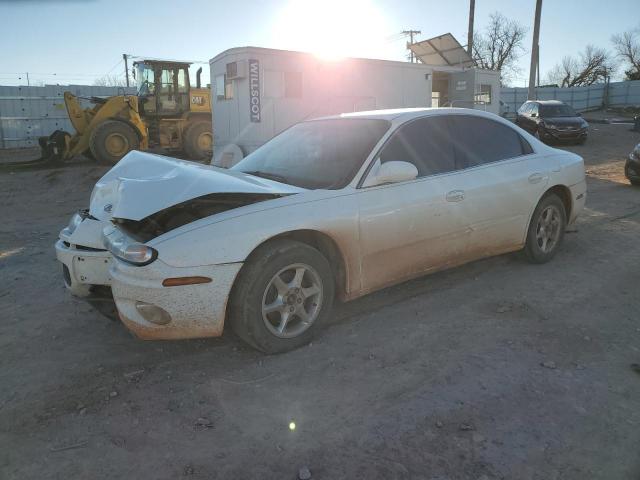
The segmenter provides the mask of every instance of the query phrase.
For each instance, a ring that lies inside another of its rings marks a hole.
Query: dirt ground
[[[84,161],[71,168],[0,174],[0,315],[0,479],[139,478],[296,479],[302,466],[309,469],[313,479],[601,479],[640,479],[640,375],[629,366],[640,361],[640,189],[629,186],[622,174],[623,160],[640,138],[622,125],[594,125],[586,146],[567,147],[585,157],[589,176],[588,207],[556,258],[549,264],[532,267],[515,254],[488,259],[391,288],[337,308],[331,326],[307,347],[279,356],[261,356],[228,333],[221,339],[172,342],[146,342],[135,339],[120,323],[109,320],[66,292],[52,246],[59,230],[78,207],[86,207],[90,190],[105,169]]]

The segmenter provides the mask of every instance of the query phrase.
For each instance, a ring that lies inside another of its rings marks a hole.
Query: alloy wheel
[[[549,205],[543,210],[538,218],[536,229],[536,241],[539,248],[543,253],[547,253],[553,250],[557,244],[560,237],[561,214],[558,208],[554,205]]]
[[[263,295],[262,304],[262,315],[265,325],[272,334],[281,338],[290,338],[298,336],[308,329],[318,317],[321,309],[323,297],[323,285],[319,275],[310,265],[300,264],[292,264],[282,269],[274,275],[267,285]]]

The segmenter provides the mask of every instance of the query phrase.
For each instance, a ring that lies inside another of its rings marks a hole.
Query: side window
[[[390,161],[405,161],[414,164],[418,170],[418,177],[438,174],[455,170],[455,162],[454,149],[448,122],[448,117],[442,116],[418,119],[401,126],[393,135],[387,144],[383,147],[380,157],[382,163]]]
[[[452,115],[450,119],[452,132],[455,139],[456,151],[456,169],[463,169],[520,156],[524,154],[521,137],[515,129],[492,120],[478,117],[461,115]]]
[[[519,113],[523,115],[525,115],[530,112],[531,104],[529,103],[524,103],[520,108],[518,112]]]
[[[536,114],[536,116],[539,112],[538,104],[533,103],[532,105],[531,103],[531,108],[529,113],[532,114]]]

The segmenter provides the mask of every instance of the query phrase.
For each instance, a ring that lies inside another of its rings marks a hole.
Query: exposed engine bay
[[[188,200],[159,211],[138,221],[119,218],[113,218],[113,222],[130,237],[141,242],[146,242],[172,230],[206,217],[244,206],[285,196],[289,194],[261,193],[212,193]]]

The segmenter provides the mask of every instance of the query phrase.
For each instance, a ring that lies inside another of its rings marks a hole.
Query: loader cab
[[[146,61],[134,63],[134,70],[138,89],[137,92],[144,116],[170,117],[179,116],[190,110],[190,100],[189,63]]]

